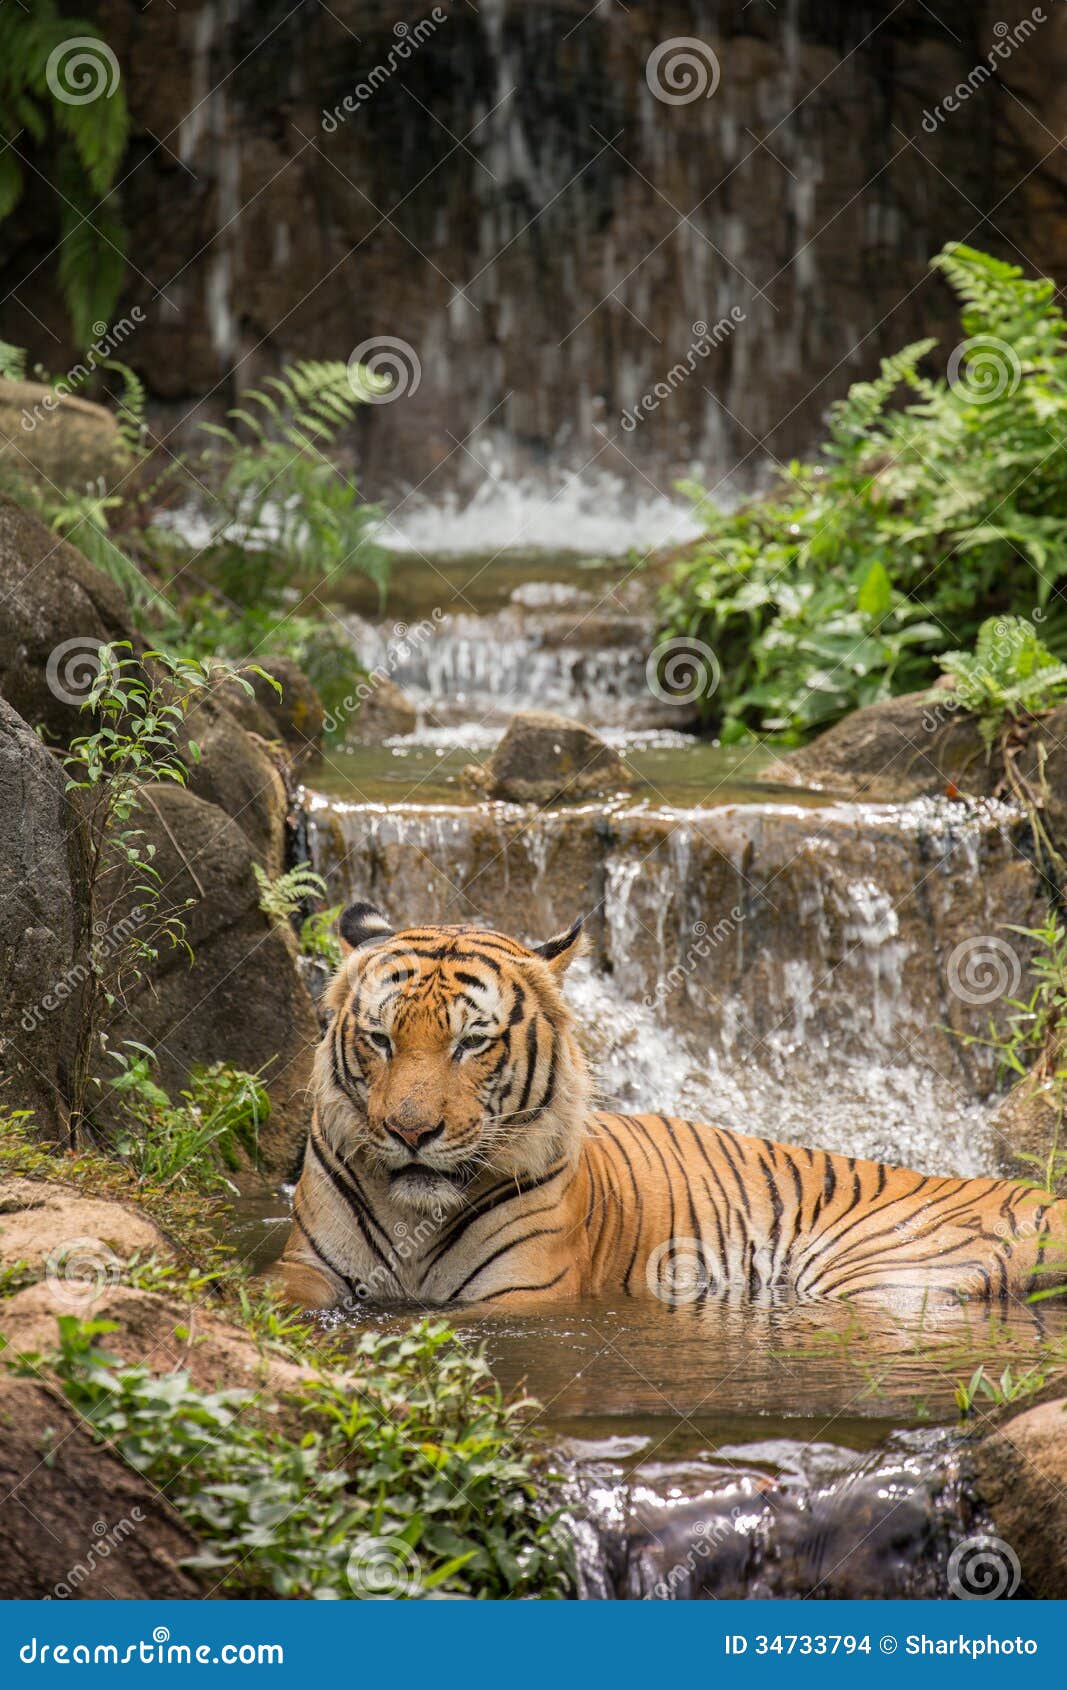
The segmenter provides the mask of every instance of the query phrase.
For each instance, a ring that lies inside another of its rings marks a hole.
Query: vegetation
[[[184,1368],[157,1376],[144,1366],[125,1364],[102,1348],[115,1323],[60,1317],[58,1350],[17,1358],[23,1370],[51,1374],[85,1425],[166,1493],[204,1546],[190,1564],[213,1590],[292,1597],[420,1597],[435,1589],[489,1597],[560,1596],[569,1588],[570,1549],[554,1513],[539,1519],[544,1460],[519,1449],[515,1440],[525,1403],[505,1404],[481,1357],[466,1350],[442,1323],[422,1322],[403,1335],[364,1335],[357,1346],[352,1375],[312,1377],[299,1394],[299,1408],[313,1428],[297,1439],[268,1419],[271,1409],[246,1390],[197,1390]]]
[[[54,212],[59,234],[58,278],[77,343],[88,344],[96,321],[108,319],[117,299],[124,272],[125,234],[114,204],[114,185],[128,136],[129,118],[117,63],[95,24],[63,13],[53,0],[34,0],[32,7],[4,6],[0,12],[0,223],[11,214],[29,188],[36,201],[54,185]]]
[[[164,1191],[178,1184],[195,1191],[236,1190],[228,1175],[242,1166],[242,1157],[256,1161],[260,1129],[270,1116],[269,1096],[259,1077],[220,1063],[194,1069],[177,1103],[150,1077],[155,1058],[149,1048],[130,1042],[124,1051],[113,1053],[120,1068],[119,1077],[111,1079],[109,1091],[121,1103],[129,1131],[119,1134],[112,1148],[134,1169],[140,1182],[148,1181]]]
[[[260,909],[271,919],[280,923],[287,923],[309,900],[322,898],[326,891],[326,884],[322,876],[311,869],[309,863],[304,861],[272,880],[257,863],[252,866],[259,890]]]
[[[987,619],[979,629],[973,651],[950,651],[937,658],[941,669],[954,680],[956,701],[978,718],[979,729],[987,746],[991,747],[1007,725],[1015,725],[1021,718],[1051,709],[1067,695],[1067,664],[1061,663],[1038,636],[1032,624],[1022,617],[1004,616]]]
[[[812,461],[788,465],[772,494],[726,515],[691,486],[708,535],[685,561],[663,599],[662,616],[667,634],[701,640],[716,652],[723,679],[704,707],[729,742],[763,732],[794,743],[855,707],[929,682],[937,653],[970,646],[987,618],[1040,612],[1044,645],[1057,658],[1067,655],[1067,618],[1054,587],[1067,570],[1067,329],[1052,280],[1028,280],[1018,268],[952,243],[932,262],[961,298],[963,342],[954,352],[946,379],[929,378],[920,370],[935,342],[921,341],[884,360],[876,380],[857,383],[831,413],[828,439]]]

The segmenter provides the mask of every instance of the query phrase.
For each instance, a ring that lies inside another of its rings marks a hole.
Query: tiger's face
[[[342,1155],[388,1181],[389,1195],[400,1205],[427,1212],[455,1209],[484,1176],[536,1177],[571,1147],[585,1117],[585,1071],[558,988],[559,976],[581,949],[581,925],[533,950],[504,935],[461,926],[424,927],[394,933],[380,911],[361,903],[344,912],[339,929],[351,952],[329,989],[334,1018],[317,1058],[315,1081],[320,1122]]]

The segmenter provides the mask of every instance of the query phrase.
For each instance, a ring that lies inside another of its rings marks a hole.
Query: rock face
[[[33,473],[49,485],[79,491],[102,479],[106,487],[115,483],[130,467],[130,456],[122,442],[115,414],[99,404],[71,395],[56,396],[46,384],[0,379],[0,454],[18,466],[19,473]]]
[[[1034,1180],[1067,1197],[1067,1170],[1061,1172],[1059,1180],[1049,1179],[1044,1170],[1053,1162],[1055,1153],[1062,1151],[1062,1098],[1060,1085],[1053,1076],[1054,1070],[1063,1066],[1062,1052],[1057,1060],[1046,1059],[1012,1087],[997,1110],[992,1123],[1005,1171],[1027,1180]]]
[[[576,801],[626,791],[635,781],[618,754],[593,731],[581,723],[548,712],[526,711],[515,714],[504,736],[484,766],[470,766],[462,772],[463,783],[491,798],[544,806],[563,800]]]
[[[978,88],[963,119],[923,120],[987,55],[1002,8],[980,0],[947,29],[921,0],[906,0],[886,15],[867,5],[747,6],[728,3],[587,7],[579,29],[571,0],[450,8],[435,27],[427,7],[418,44],[404,7],[348,1],[265,16],[261,0],[192,0],[178,7],[107,8],[104,29],[122,68],[137,168],[123,184],[123,218],[138,240],[122,311],[141,304],[145,319],[122,347],[159,399],[182,404],[213,391],[253,349],[262,358],[344,357],[365,338],[404,335],[422,377],[397,403],[368,407],[356,434],[361,483],[372,497],[405,478],[484,482],[471,450],[455,449],[486,417],[515,468],[540,466],[551,451],[631,477],[627,457],[664,488],[693,463],[737,462],[764,438],[780,458],[804,445],[849,381],[875,372],[878,357],[923,334],[940,335],[944,356],[961,336],[946,292],[923,283],[926,261],[951,231],[961,235],[960,204],[995,220],[990,245],[1055,277],[1065,272],[1064,159],[1047,138],[1062,133],[1066,21],[1055,6],[1005,67],[1016,99]],[[68,359],[49,333],[67,333],[49,265],[35,273],[32,299],[9,298],[0,331],[54,365]],[[650,90],[645,69],[656,46],[681,35],[705,42],[705,96],[667,106]],[[27,274],[41,255],[41,209],[28,194],[5,229],[10,281]],[[154,288],[180,275],[181,313],[157,309]],[[647,412],[675,365],[695,372]],[[181,169],[158,140],[184,124]],[[398,46],[397,23],[409,23],[413,41]],[[386,206],[397,216],[367,239]],[[485,90],[520,90],[494,104]]]
[[[161,876],[166,900],[181,911],[194,961],[182,949],[163,948],[150,989],[130,1003],[113,1041],[123,1037],[143,1041],[158,1053],[160,1083],[171,1092],[180,1088],[191,1066],[223,1060],[262,1076],[271,1096],[272,1113],[260,1139],[267,1170],[283,1176],[291,1172],[299,1155],[309,1116],[306,1088],[319,1031],[310,996],[300,977],[288,936],[260,912],[249,841],[235,820],[193,793],[176,787],[150,787],[140,820],[156,852],[154,864]]]
[[[235,684],[221,689],[220,700],[242,726],[266,739],[280,741],[295,767],[321,750],[325,711],[317,692],[303,672],[290,657],[266,653],[259,665],[279,683],[281,693],[260,675],[247,670],[243,673],[253,688],[252,698]]]
[[[81,988],[85,975],[87,937],[82,903],[85,869],[83,843],[65,791],[64,773],[56,760],[10,706],[0,698],[0,1067],[7,1080],[3,1101],[7,1108],[33,1108],[38,1125],[60,1138],[66,1129],[73,1066],[77,1059]]]
[[[1018,1557],[1025,1582],[1037,1598],[1062,1600],[1067,1598],[1067,1398],[1058,1398],[1038,1405],[1013,1416],[978,1444],[975,1455],[979,1492],[994,1517],[997,1532]]]
[[[101,644],[126,640],[143,649],[132,628],[124,600],[116,587],[75,548],[60,539],[37,519],[0,494],[0,694],[33,728],[42,727],[49,740],[65,745],[87,727],[79,708],[96,670],[95,654]]]

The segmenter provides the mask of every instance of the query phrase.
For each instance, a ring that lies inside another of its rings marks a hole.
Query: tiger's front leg
[[[315,1311],[335,1308],[346,1299],[346,1288],[340,1279],[319,1265],[296,1260],[287,1260],[283,1257],[265,1277],[266,1283],[284,1299],[299,1308]]]

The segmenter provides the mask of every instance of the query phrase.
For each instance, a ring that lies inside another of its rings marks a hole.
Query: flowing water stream
[[[402,686],[419,712],[413,735],[328,755],[308,777],[309,849],[335,900],[371,897],[398,923],[466,920],[541,939],[585,914],[593,951],[567,983],[604,1101],[625,1110],[661,1109],[789,1141],[907,1163],[927,1172],[975,1174],[997,1170],[990,1058],[955,1035],[986,1030],[986,1004],[953,989],[953,958],[962,943],[1034,917],[1040,901],[1018,816],[998,804],[861,805],[760,781],[767,752],[713,746],[649,689],[644,669],[652,631],[647,606],[619,564],[532,553],[493,559],[427,557],[400,566],[390,621],[353,604],[349,627],[363,658]],[[1060,1316],[1024,1314],[989,1322],[967,1309],[931,1320],[778,1303],[765,1307],[572,1306],[533,1316],[458,1317],[463,1337],[484,1342],[501,1383],[536,1395],[539,1420],[564,1442],[586,1596],[945,1595],[952,1546],[984,1523],[967,1481],[966,1446],[954,1432],[954,1383],[991,1349],[1023,1366]],[[459,772],[495,742],[510,711],[547,704],[599,728],[623,750],[640,784],[613,800],[540,810],[471,800]],[[248,1206],[239,1246],[269,1260],[285,1236],[284,1202]]]

